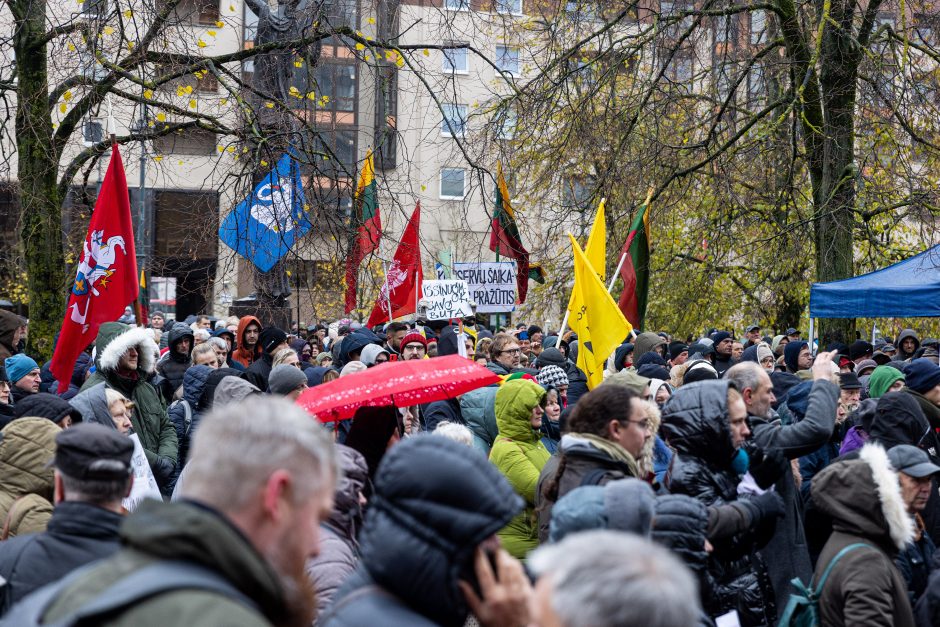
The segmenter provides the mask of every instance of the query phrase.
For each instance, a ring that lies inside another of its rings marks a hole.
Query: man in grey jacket
[[[787,459],[795,460],[814,451],[827,442],[833,432],[840,389],[831,381],[834,352],[818,354],[812,368],[814,383],[810,393],[806,416],[802,421],[789,425],[782,425],[771,406],[775,402],[770,377],[758,363],[743,362],[730,368],[725,375],[742,393],[748,411],[753,440],[764,450],[778,449]],[[760,553],[767,565],[777,601],[778,617],[785,607],[792,589],[790,581],[799,576],[808,586],[813,570],[803,525],[803,509],[797,482],[799,475],[797,471],[782,475],[773,488],[785,501],[784,519],[778,521],[773,537]]]

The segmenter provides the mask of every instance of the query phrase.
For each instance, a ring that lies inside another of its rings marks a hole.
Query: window
[[[465,11],[469,10],[469,0],[445,0],[445,8],[449,10],[460,11]]]
[[[580,178],[570,177],[563,180],[562,199],[563,206],[581,211],[587,210],[592,203],[592,188],[594,181],[590,178]]]
[[[97,18],[105,16],[108,12],[108,4],[107,0],[86,0],[82,5],[82,16],[90,18]]]
[[[730,15],[716,18],[715,23],[715,43],[726,43],[733,46],[737,43],[738,37],[738,15]]]
[[[496,12],[502,14],[522,15],[522,0],[494,0],[495,4]]]
[[[181,0],[174,6],[174,14],[181,23],[185,23],[205,25],[214,24],[219,18],[219,0]],[[164,2],[156,2],[157,10],[161,10]]]
[[[442,104],[443,115],[441,126],[441,134],[446,137],[463,136],[465,132],[467,111],[467,106],[462,104]]]
[[[440,194],[440,199],[463,199],[465,196],[465,170],[458,168],[443,168],[441,171]]]
[[[336,29],[344,27],[355,29],[358,27],[357,4],[355,0],[323,0],[319,10],[326,20],[331,28]]]
[[[754,10],[750,16],[751,21],[750,32],[750,40],[751,44],[759,44],[767,42],[767,34],[766,13],[762,10]]]
[[[496,57],[495,61],[498,69],[505,73],[515,76],[519,75],[519,49],[505,46],[496,45]]]
[[[83,144],[86,146],[91,146],[103,141],[103,126],[100,120],[94,119],[85,120],[83,127]]]
[[[451,48],[442,50],[443,56],[443,71],[455,73],[468,73],[468,48]]]
[[[515,110],[510,107],[506,107],[497,114],[497,125],[498,123],[497,138],[505,140],[512,140],[515,135],[517,123],[517,115]]]
[[[686,53],[678,53],[672,61],[671,74],[672,79],[679,83],[686,83],[691,81],[693,73],[693,59],[691,55]]]
[[[755,107],[761,104],[764,99],[766,88],[764,78],[764,73],[763,68],[759,65],[754,65],[748,73],[748,101],[750,106]]]
[[[176,131],[153,139],[153,148],[155,152],[163,154],[172,154],[202,156],[214,155],[217,149],[216,135],[203,129],[197,128],[190,128],[183,131]],[[160,130],[159,125],[156,130]]]
[[[318,132],[314,145],[317,154],[314,161],[317,173],[325,173],[331,176],[351,176],[355,173],[356,161],[356,132],[352,131],[323,129]]]
[[[326,63],[321,62],[314,70],[315,86],[309,85],[309,69],[305,63],[302,68],[295,68],[293,85],[303,94],[314,91],[320,108],[333,111],[350,112],[355,110],[356,84],[356,66],[352,64]]]
[[[375,136],[374,140],[376,163],[378,169],[383,170],[397,167],[397,69],[391,65],[382,66],[376,73],[376,89]]]

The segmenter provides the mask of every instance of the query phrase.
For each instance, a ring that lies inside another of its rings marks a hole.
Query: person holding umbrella
[[[515,558],[522,559],[538,546],[538,527],[535,509],[536,488],[540,473],[551,455],[540,440],[540,432],[547,392],[528,375],[516,376],[501,385],[495,396],[495,410],[498,433],[488,458],[508,480],[514,489],[526,502],[526,508],[516,515],[498,534],[505,549]]]

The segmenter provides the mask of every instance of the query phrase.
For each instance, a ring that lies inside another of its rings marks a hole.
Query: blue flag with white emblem
[[[219,236],[222,242],[250,261],[262,272],[267,272],[288,253],[295,243],[312,228],[306,210],[299,165],[287,152],[279,160],[274,168],[254,189],[251,196],[241,202],[226,216],[219,229]]]

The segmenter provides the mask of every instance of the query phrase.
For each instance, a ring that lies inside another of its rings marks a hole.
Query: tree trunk
[[[53,132],[48,102],[47,46],[44,40],[46,5],[42,0],[18,0],[10,7],[17,19],[14,43],[18,74],[17,105],[15,125],[17,138],[19,191],[22,210],[22,237],[28,280],[30,331],[29,335],[30,351],[38,357],[49,358],[53,352],[52,338],[59,329],[64,311],[65,280],[61,212],[62,201],[57,186],[58,155],[52,144]]]

